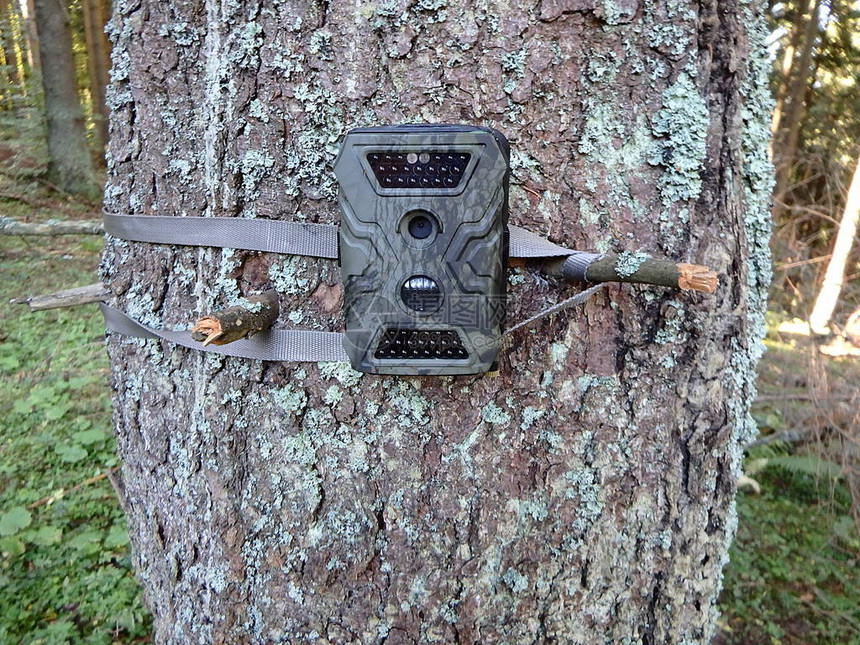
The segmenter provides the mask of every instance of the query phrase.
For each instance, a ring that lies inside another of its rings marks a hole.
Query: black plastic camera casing
[[[368,373],[414,375],[472,374],[490,371],[496,363],[505,313],[508,230],[509,145],[505,137],[495,129],[465,125],[411,124],[353,129],[346,136],[334,167],[339,186],[339,201],[343,214],[338,241],[344,294],[345,332],[344,347],[355,369]]]

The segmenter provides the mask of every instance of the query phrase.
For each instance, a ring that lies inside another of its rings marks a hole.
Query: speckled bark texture
[[[108,210],[139,214],[269,218],[337,223],[332,164],[340,135],[350,127],[405,121],[468,122],[500,128],[513,143],[512,222],[577,249],[661,255],[718,269],[722,282],[715,296],[617,284],[587,304],[517,333],[504,348],[500,377],[399,378],[363,376],[344,364],[275,364],[217,357],[156,342],[109,336],[117,434],[135,562],[152,610],[158,643],[643,643],[706,643],[713,630],[722,569],[736,522],[732,496],[742,447],[755,430],[748,416],[769,274],[767,118],[761,6],[750,1],[543,0],[524,3],[424,0],[368,3],[230,0],[117,0],[111,30],[114,52]],[[238,251],[148,245],[109,239],[102,269],[118,307],[148,325],[187,329],[196,318],[268,287],[280,291],[281,327],[337,329],[341,294],[334,262]],[[572,292],[525,269],[511,271],[509,321],[513,323]]]

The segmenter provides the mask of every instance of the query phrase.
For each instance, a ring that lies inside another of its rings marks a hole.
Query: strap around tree
[[[105,212],[104,219],[106,232],[112,236],[131,241],[162,244],[229,248],[327,258],[338,258],[338,228],[333,225],[270,220],[218,217],[174,217],[115,214]],[[224,346],[203,345],[192,340],[188,331],[158,330],[135,321],[118,309],[103,304],[101,308],[109,330],[126,336],[149,339],[160,338],[185,347],[227,356],[270,361],[304,362],[349,361],[343,346],[343,333],[302,330],[269,330]],[[585,267],[600,255],[569,250],[517,226],[510,226],[510,258],[541,258],[566,257],[575,259],[570,265],[581,271],[583,280]],[[582,302],[603,285],[598,284],[505,330],[506,335],[549,315]]]

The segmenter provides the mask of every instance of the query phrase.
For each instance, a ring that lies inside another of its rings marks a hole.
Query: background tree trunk
[[[63,190],[95,199],[99,197],[100,191],[96,182],[86,136],[84,121],[77,89],[67,8],[62,0],[35,0],[35,18],[39,36],[41,56],[46,63],[41,70],[46,114],[48,150],[50,155],[49,176]]]
[[[110,14],[110,3],[106,0],[82,0],[84,29],[87,49],[88,76],[93,109],[93,120],[95,124],[97,147],[101,152],[107,144],[108,138],[108,111],[105,99],[106,88],[109,82],[110,56],[110,43],[105,32],[105,28]]]
[[[810,328],[816,334],[828,334],[830,322],[841,292],[847,264],[860,221],[860,158],[853,174],[833,249],[821,288],[817,297],[809,320]]]
[[[153,613],[158,642],[475,643],[706,643],[713,631],[721,572],[736,523],[733,499],[743,444],[756,432],[748,415],[770,271],[768,254],[770,167],[766,159],[769,110],[760,5],[741,2],[538,2],[517,10],[508,4],[435,0],[358,5],[354,3],[121,0],[115,4],[110,172],[105,204],[113,212],[272,218],[335,223],[339,220],[331,168],[340,135],[351,126],[414,120],[489,124],[505,132],[513,144],[512,222],[578,249],[641,250],[710,265],[724,274],[716,296],[616,285],[584,307],[554,317],[513,338],[503,352],[500,377],[397,378],[364,376],[341,364],[273,364],[218,357],[155,342],[109,336],[117,433],[135,561]],[[102,270],[117,306],[145,324],[188,329],[195,318],[264,288],[279,290],[283,325],[327,329],[339,325],[339,277],[335,262],[252,253],[126,243],[111,239]],[[509,320],[514,322],[569,293],[526,270],[511,274]]]
[[[778,82],[774,98],[775,102],[771,122],[771,133],[774,138],[779,131],[781,119],[786,100],[793,81],[793,73],[797,70],[795,64],[795,56],[798,48],[804,41],[803,37],[809,26],[809,20],[808,15],[809,11],[816,7],[816,0],[797,2],[795,9],[795,14],[789,33],[784,36],[786,41],[781,54],[780,72],[777,78]]]
[[[23,20],[24,33],[27,41],[27,62],[31,75],[35,72],[41,73],[41,57],[35,20],[35,7],[34,0],[21,0],[20,7]]]
[[[799,45],[799,51],[793,62],[787,93],[781,97],[780,103],[782,115],[776,127],[776,135],[781,143],[775,148],[781,152],[775,160],[776,170],[776,185],[774,191],[774,219],[778,217],[783,208],[787,192],[790,187],[794,165],[800,143],[801,128],[806,112],[806,100],[810,87],[810,80],[812,69],[813,53],[820,34],[819,19],[822,0],[810,0],[802,38]]]
[[[0,52],[2,71],[2,94],[7,110],[15,107],[14,99],[15,95],[26,95],[24,84],[24,71],[22,67],[22,60],[15,48],[20,46],[20,21],[10,0],[0,0]]]

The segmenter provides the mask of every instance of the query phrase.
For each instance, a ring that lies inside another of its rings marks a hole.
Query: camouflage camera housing
[[[355,369],[368,373],[414,375],[473,374],[493,370],[497,358],[505,312],[508,227],[509,144],[501,132],[488,128],[463,125],[411,125],[358,128],[347,133],[334,167],[339,187],[339,201],[343,214],[339,237],[339,255],[344,291],[345,336],[344,347]]]

